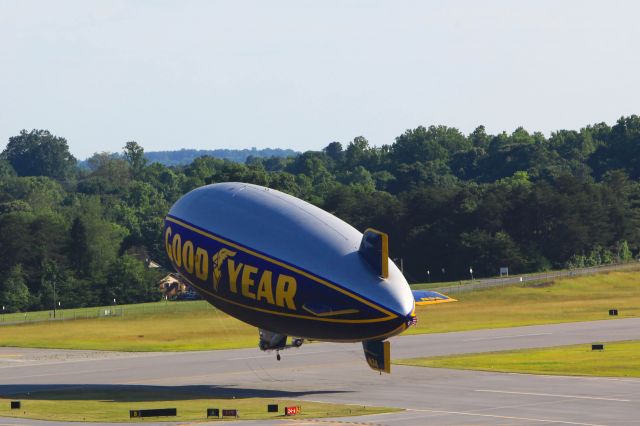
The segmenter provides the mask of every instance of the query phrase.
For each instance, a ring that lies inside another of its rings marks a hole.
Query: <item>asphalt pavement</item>
[[[317,421],[311,420],[260,422],[247,422],[242,424],[289,424],[321,425],[355,423],[394,425],[527,425],[540,424],[573,425],[640,425],[640,379],[549,376],[436,369],[393,365],[391,375],[380,375],[367,367],[360,344],[313,343],[282,352],[282,361],[276,361],[275,354],[266,354],[254,349],[194,352],[131,353],[0,348],[0,395],[26,391],[97,387],[111,389],[116,393],[125,386],[241,397],[289,398],[316,401],[404,408],[403,412]],[[640,339],[640,317],[601,321],[423,335],[401,336],[392,339],[392,359],[562,345]],[[60,423],[0,418],[0,425],[40,424],[49,426]]]

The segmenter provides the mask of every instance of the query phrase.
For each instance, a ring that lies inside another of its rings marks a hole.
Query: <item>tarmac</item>
[[[550,376],[439,369],[393,365],[391,375],[380,375],[367,367],[360,344],[311,343],[281,352],[282,360],[277,362],[274,354],[251,349],[192,352],[136,353],[0,348],[0,395],[28,391],[99,387],[117,390],[128,387],[214,393],[225,396],[283,398],[361,405],[396,407],[406,409],[401,412],[335,419],[309,420],[248,421],[241,424],[294,425],[367,424],[380,425],[640,425],[640,379]],[[564,345],[600,343],[611,341],[640,339],[640,317],[599,321],[448,333],[400,336],[392,339],[392,359]],[[51,426],[63,423],[0,418],[0,426],[34,424]]]

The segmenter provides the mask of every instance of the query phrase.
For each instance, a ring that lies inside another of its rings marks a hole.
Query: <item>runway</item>
[[[126,353],[0,348],[0,395],[14,392],[89,386],[112,387],[114,391],[123,386],[169,387],[175,391],[188,390],[194,391],[214,389],[216,393],[237,397],[258,396],[405,408],[404,412],[360,417],[315,421],[246,422],[246,424],[345,424],[337,422],[395,425],[636,425],[640,418],[640,379],[628,379],[544,376],[435,369],[393,365],[391,375],[379,375],[366,367],[360,344],[315,343],[283,352],[283,360],[277,363],[274,354],[264,354],[256,349],[171,353]],[[571,344],[640,339],[640,318],[424,335],[402,336],[392,339],[392,359]],[[0,425],[35,423],[1,417]]]

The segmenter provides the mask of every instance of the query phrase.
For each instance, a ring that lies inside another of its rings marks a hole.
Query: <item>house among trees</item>
[[[189,287],[184,281],[180,279],[179,275],[172,273],[170,273],[159,281],[159,289],[163,295],[168,299],[174,299],[182,294],[190,291]]]

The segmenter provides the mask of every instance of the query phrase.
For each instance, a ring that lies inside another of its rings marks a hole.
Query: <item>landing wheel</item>
[[[280,361],[281,360],[281,356],[278,352],[276,357],[277,361]]]

